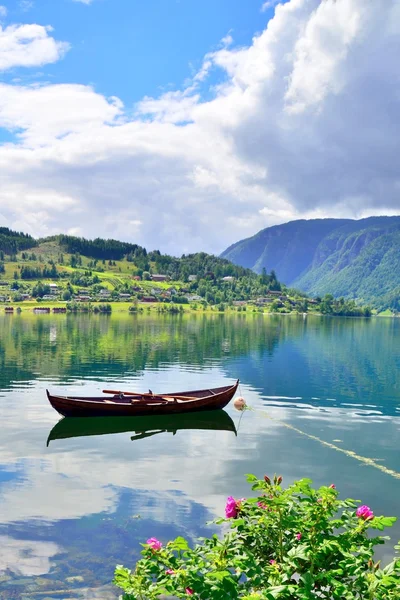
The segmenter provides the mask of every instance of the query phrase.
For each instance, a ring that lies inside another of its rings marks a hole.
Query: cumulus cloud
[[[0,72],[8,70],[14,67],[33,67],[55,62],[61,58],[70,46],[64,42],[58,42],[49,35],[51,31],[51,27],[46,27],[39,25],[32,24],[30,25],[11,25],[5,28],[0,27]],[[1,15],[1,7],[0,8],[0,17]]]
[[[122,109],[121,102],[115,98],[107,99],[96,93],[89,87],[78,85],[49,85],[41,87],[25,87],[5,85],[0,84],[0,126],[12,131],[16,131],[18,136],[28,145],[37,146],[45,144],[51,144],[56,140],[69,134],[77,133],[84,134],[96,127],[115,122]]]
[[[368,0],[292,0],[276,6],[274,17],[248,47],[235,47],[229,35],[217,51],[207,54],[201,68],[184,89],[166,93],[157,98],[144,98],[131,113],[117,98],[104,98],[91,87],[70,84],[27,87],[2,84],[0,98],[0,126],[15,134],[15,142],[0,145],[0,210],[7,223],[40,235],[77,228],[86,236],[106,235],[128,239],[175,254],[202,249],[219,252],[229,244],[268,225],[301,217],[327,216],[358,217],[399,211],[398,140],[396,133],[400,119],[398,57],[400,49],[400,9],[396,0],[379,3]],[[56,60],[64,50],[42,27],[40,41],[49,45],[41,60]],[[203,93],[211,71],[221,73],[219,83],[210,87],[211,99],[204,100]],[[40,204],[41,219],[34,218],[38,209],[30,208],[32,195],[43,200]],[[0,66],[18,61],[0,48]]]

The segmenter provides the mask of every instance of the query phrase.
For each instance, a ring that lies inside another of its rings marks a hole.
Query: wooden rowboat
[[[66,396],[51,395],[46,389],[48,399],[53,408],[63,416],[76,417],[111,416],[130,416],[174,414],[223,409],[230,401],[234,395],[239,384],[239,380],[233,385],[210,389],[164,394],[142,394],[131,392],[112,392],[113,396],[92,397]]]
[[[188,413],[176,415],[160,415],[129,417],[111,417],[104,419],[99,417],[71,418],[67,417],[60,420],[53,428],[48,436],[47,447],[51,441],[71,438],[108,435],[122,433],[135,433],[131,437],[132,441],[146,438],[161,433],[171,433],[175,435],[178,430],[201,430],[230,431],[236,434],[236,427],[230,416],[223,409],[213,411],[204,411],[199,414],[193,413]]]

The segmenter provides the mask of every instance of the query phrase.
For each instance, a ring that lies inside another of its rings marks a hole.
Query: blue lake
[[[343,497],[351,496],[372,507],[375,514],[400,515],[400,455],[398,450],[400,422],[400,319],[340,319],[311,316],[225,315],[199,315],[190,316],[0,315],[0,600],[32,599],[111,600],[119,594],[110,584],[116,564],[133,565],[146,539],[154,536],[164,541],[181,534],[192,539],[213,531],[206,523],[223,512],[227,495],[242,497],[249,493],[244,474],[282,474],[285,483],[308,476],[318,485],[334,483]],[[54,428],[60,418],[47,402],[45,388],[62,393],[97,394],[102,388],[164,391],[205,388],[227,384],[240,377],[242,394],[252,410],[239,413],[229,404],[224,415],[165,423],[112,422],[89,427],[91,436],[78,427]],[[400,537],[400,523],[388,531],[394,544]],[[389,543],[380,553],[385,561],[393,551]]]

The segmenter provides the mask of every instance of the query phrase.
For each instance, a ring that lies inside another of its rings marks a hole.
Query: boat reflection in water
[[[132,441],[146,438],[162,433],[171,433],[175,435],[178,430],[200,430],[231,431],[237,435],[236,427],[231,417],[224,410],[214,410],[212,411],[171,415],[160,415],[137,417],[111,417],[107,418],[101,417],[66,417],[60,420],[52,429],[47,440],[47,447],[52,440],[130,432],[136,434],[131,436]]]

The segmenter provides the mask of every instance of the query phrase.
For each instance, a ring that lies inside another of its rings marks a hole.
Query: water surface
[[[132,565],[139,555],[141,542],[154,535],[164,541],[181,534],[192,539],[210,532],[205,523],[222,512],[227,495],[242,497],[249,492],[243,474],[281,473],[287,483],[301,477],[311,477],[317,485],[335,483],[342,495],[360,499],[378,514],[397,515],[400,492],[398,439],[400,420],[400,321],[393,319],[337,319],[317,317],[252,315],[206,316],[200,314],[192,316],[0,315],[0,599],[24,598],[112,600],[117,594],[109,584],[116,564]],[[110,422],[106,427],[62,424],[53,430],[60,418],[46,401],[45,388],[61,393],[97,394],[102,388],[163,391],[203,388],[228,384],[240,377],[242,394],[253,410],[240,414],[229,405],[226,415],[165,423]],[[399,524],[389,532],[394,541],[400,538]],[[361,462],[373,458],[373,465]],[[391,555],[389,547],[382,557]]]

